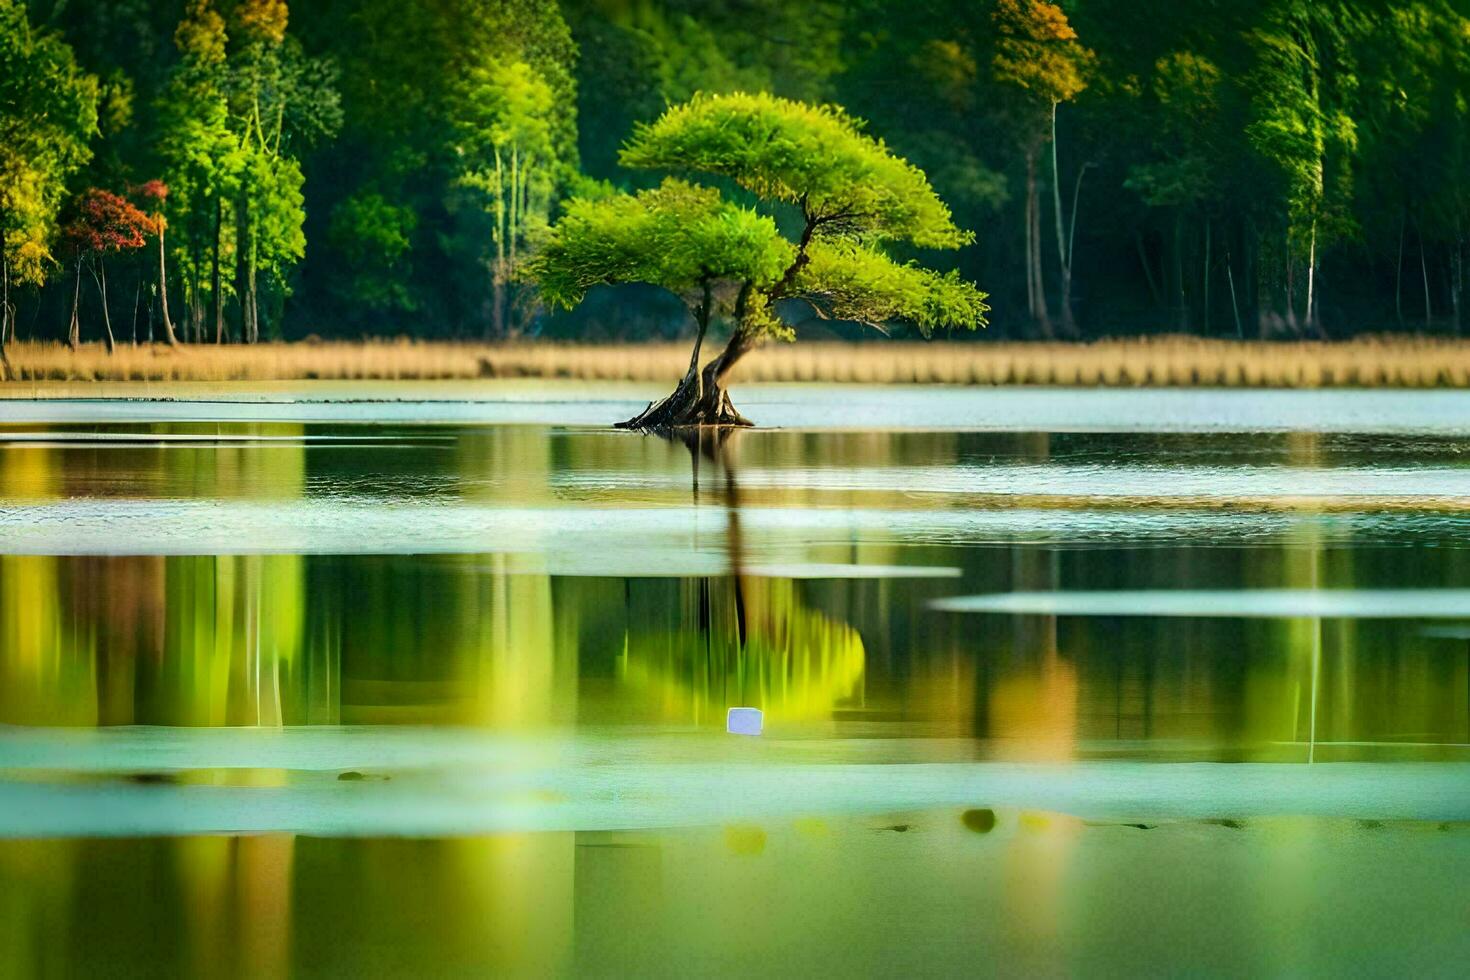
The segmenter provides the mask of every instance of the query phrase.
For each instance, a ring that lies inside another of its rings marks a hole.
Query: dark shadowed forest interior
[[[1470,206],[1470,6],[1468,0],[1062,0],[424,0],[0,0],[0,199],[6,319],[0,339],[240,341],[379,335],[430,338],[668,338],[693,329],[677,298],[647,286],[595,291],[577,311],[551,313],[519,271],[571,199],[654,186],[666,175],[622,167],[617,150],[637,127],[697,93],[759,92],[840,106],[925,174],[975,242],[955,251],[893,255],[959,273],[991,295],[990,338],[1079,338],[1163,332],[1232,337],[1339,337],[1386,331],[1459,333]],[[805,336],[863,336],[856,324],[804,323]],[[784,230],[800,218],[792,208],[770,210]],[[753,206],[757,199],[726,183],[726,195]]]

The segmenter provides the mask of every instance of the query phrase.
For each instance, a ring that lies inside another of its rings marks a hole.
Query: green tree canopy
[[[27,19],[26,5],[15,0],[0,0],[0,245],[7,290],[10,279],[39,285],[54,265],[51,246],[57,230],[57,214],[66,194],[66,181],[91,158],[90,140],[97,130],[98,80],[80,70],[69,47],[51,32],[34,29]],[[0,316],[0,328],[7,322]]]
[[[701,95],[668,110],[654,123],[639,126],[620,156],[623,166],[725,176],[761,198],[799,206],[814,235],[857,235],[911,242],[922,247],[954,248],[971,242],[973,236],[955,227],[949,210],[933,190],[924,174],[861,130],[861,124],[837,106],[814,106],[766,94],[737,93],[729,95]]]
[[[744,423],[724,393],[724,379],[736,362],[768,336],[792,339],[792,332],[777,315],[778,300],[803,299],[819,314],[879,326],[901,318],[927,333],[938,326],[972,329],[985,324],[985,296],[972,283],[896,262],[882,251],[885,241],[954,249],[974,237],[959,229],[922,172],[861,131],[860,124],[838,107],[816,107],[769,95],[738,94],[703,95],[666,111],[658,121],[639,127],[621,155],[626,165],[726,177],[772,206],[795,206],[803,223],[795,243],[780,236],[772,219],[725,202],[717,191],[670,178],[656,190],[572,203],[529,271],[551,303],[572,306],[593,284],[643,282],[679,291],[694,310],[699,329],[688,374],[671,397],[630,421],[631,426]],[[733,332],[724,350],[699,372],[697,359],[721,284],[731,287]]]
[[[618,194],[598,200],[578,199],[571,201],[529,270],[548,302],[564,307],[576,306],[591,286],[638,282],[661,286],[684,297],[694,306],[703,287],[746,282],[765,289],[777,282],[794,257],[795,248],[778,233],[773,219],[723,200],[718,191],[669,177],[660,187],[635,194]]]

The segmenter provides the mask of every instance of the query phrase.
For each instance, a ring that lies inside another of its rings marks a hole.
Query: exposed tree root
[[[724,351],[705,366],[702,372],[697,369],[698,346],[688,371],[674,391],[663,400],[648,405],[645,410],[631,419],[616,424],[617,428],[641,430],[660,430],[707,426],[732,426],[749,427],[754,424],[734,408],[723,381],[737,361],[755,346],[755,341],[741,330],[731,337]]]

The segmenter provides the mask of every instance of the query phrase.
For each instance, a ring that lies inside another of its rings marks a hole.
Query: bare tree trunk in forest
[[[1063,335],[1074,339],[1078,334],[1071,303],[1072,279],[1077,213],[1083,179],[1091,164],[1086,163],[1079,169],[1074,186],[1070,216],[1065,234],[1060,183],[1056,121],[1058,105],[1054,102],[1052,106],[1052,159],[1054,208],[1061,281],[1061,314]]]
[[[90,266],[90,270],[98,287],[104,321],[106,350],[109,355],[113,353],[115,345],[115,340],[110,321],[110,314],[106,287],[105,264],[99,255]]]
[[[496,180],[495,227],[493,235],[496,251],[492,273],[492,303],[490,332],[495,339],[503,339],[505,334],[505,318],[504,314],[506,257],[505,236],[507,209],[505,198],[505,187],[501,154],[497,146],[494,152]]]
[[[250,223],[249,201],[242,195],[237,203],[235,215],[236,229],[236,293],[240,313],[239,326],[239,337],[242,343],[253,344],[258,340],[258,325],[255,320],[255,293],[254,244]]]
[[[511,197],[510,217],[508,232],[508,263],[505,276],[506,308],[505,319],[507,332],[513,334],[518,332],[519,325],[515,322],[510,294],[510,280],[514,277],[517,264],[517,240],[520,224],[522,220],[519,187],[520,180],[519,149],[517,144],[512,144],[510,177]]]
[[[1050,317],[1046,293],[1042,259],[1042,238],[1040,212],[1039,189],[1035,185],[1035,176],[1033,172],[1032,179],[1033,185],[1031,189],[1032,203],[1032,255],[1031,259],[1036,291],[1036,319],[1043,335],[1049,338],[1053,336],[1053,329]]]
[[[222,228],[222,220],[223,200],[217,196],[215,200],[215,208],[213,220],[212,251],[212,303],[216,344],[223,344],[225,331],[220,262],[220,239]]]
[[[138,342],[137,329],[137,323],[138,311],[141,294],[142,273],[141,275],[141,269],[135,287],[135,299],[132,313],[131,332],[131,342],[132,346],[136,347]]]
[[[1037,170],[1040,147],[1034,144],[1028,148],[1026,160],[1026,251],[1029,312],[1034,325],[1044,337],[1051,337],[1052,331],[1046,300],[1041,259],[1041,231],[1039,193]]]
[[[159,265],[158,284],[159,300],[166,341],[171,348],[179,343],[169,313],[167,293],[165,234],[165,222],[160,214],[158,224]],[[152,321],[150,316],[150,343]]]
[[[191,274],[190,281],[187,285],[189,312],[189,339],[196,344],[203,341],[203,301],[201,293],[203,258],[199,244],[201,236],[195,235],[190,245],[190,262]]]
[[[76,349],[79,343],[79,309],[81,265],[82,260],[80,255],[76,258],[74,274],[74,292],[68,336],[68,345],[72,350]]]
[[[1032,262],[1032,239],[1033,233],[1032,210],[1032,200],[1029,191],[1025,203],[1024,217],[1025,231],[1024,239],[1025,273],[1028,317],[1034,321],[1037,315],[1036,293]],[[1027,161],[1028,189],[1030,185],[1030,176],[1034,165],[1029,156]]]
[[[1158,284],[1153,273],[1152,266],[1147,254],[1142,235],[1135,229],[1133,236],[1136,249],[1146,280],[1151,295],[1157,307],[1164,307],[1164,301]]]
[[[1243,329],[1233,276],[1233,266],[1229,250],[1227,249],[1226,260],[1227,276],[1231,297],[1237,339],[1243,339]]]
[[[1424,299],[1424,324],[1426,331],[1430,328],[1432,313],[1430,286],[1427,271],[1427,264],[1424,244],[1421,230],[1416,229],[1419,242]]]

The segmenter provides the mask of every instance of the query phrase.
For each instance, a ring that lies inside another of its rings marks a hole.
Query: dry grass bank
[[[768,345],[738,365],[736,381],[820,381],[886,383],[1021,384],[1074,386],[1377,387],[1470,387],[1470,341],[1409,337],[1330,342],[1265,343],[1162,337],[1087,343],[805,343]],[[120,346],[109,356],[100,344],[86,344],[74,352],[61,345],[23,342],[8,347],[11,381],[252,381],[328,379],[412,380],[539,377],[673,382],[688,365],[686,344],[588,345],[529,343],[497,345],[441,342],[367,341],[213,346]]]

